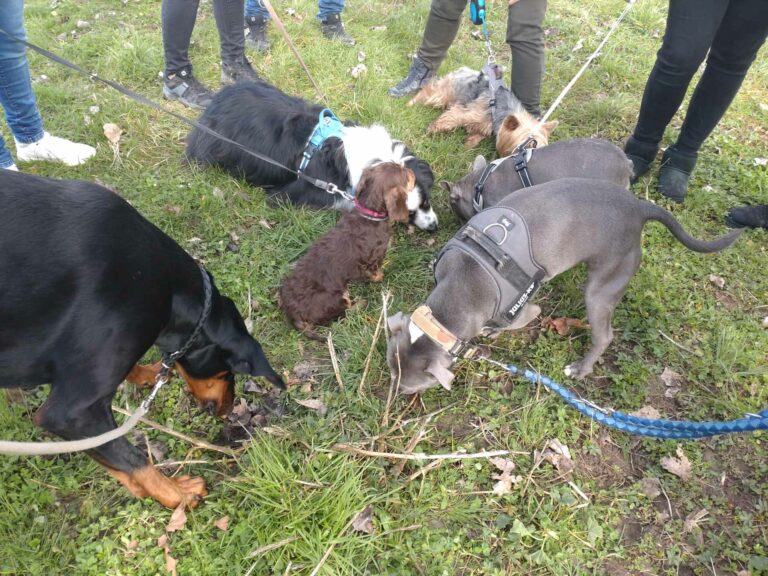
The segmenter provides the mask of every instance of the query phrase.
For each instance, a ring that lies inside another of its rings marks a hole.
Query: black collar
[[[187,353],[196,339],[202,331],[203,327],[209,316],[212,305],[212,289],[210,277],[206,270],[202,266],[198,264],[199,269],[203,280],[204,300],[203,309],[194,329],[190,335],[181,347],[173,353],[163,355],[162,365],[169,370],[175,363],[179,359]]]

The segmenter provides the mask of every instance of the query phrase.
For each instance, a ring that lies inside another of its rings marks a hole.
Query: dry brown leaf
[[[321,399],[307,399],[305,400],[295,400],[296,403],[305,407],[317,411],[323,417],[327,412],[327,408]]]
[[[682,376],[678,373],[665,366],[660,378],[666,387],[665,396],[669,398],[674,398],[680,390],[683,382]]]
[[[690,532],[695,529],[699,527],[699,524],[708,516],[708,512],[706,509],[702,509],[695,512],[693,512],[687,515],[684,522],[683,531],[685,533]]]
[[[642,479],[640,483],[640,488],[642,493],[647,497],[652,499],[655,498],[661,494],[661,483],[659,479],[654,477],[648,477]]]
[[[369,29],[372,31],[377,32],[381,31],[385,31],[387,30],[387,26],[383,25],[377,25],[379,26],[374,26]]]
[[[185,504],[182,503],[174,510],[168,523],[165,528],[165,531],[169,533],[183,529],[187,521],[187,517],[185,508]]]
[[[171,556],[170,551],[170,547],[168,542],[168,538],[167,534],[164,534],[158,538],[157,542],[158,546],[162,548],[164,552],[165,561],[166,561],[165,567],[166,571],[170,572],[172,576],[177,576],[177,569],[176,571],[177,560]]]
[[[244,425],[250,421],[251,417],[251,413],[245,398],[240,398],[238,402],[233,407],[228,417],[229,421],[234,422],[238,422]]]
[[[568,474],[573,471],[574,467],[570,452],[567,446],[562,444],[558,439],[551,439],[545,445],[543,451],[534,450],[534,456],[537,460],[550,462],[561,474]]]
[[[373,506],[368,505],[356,516],[352,523],[352,529],[359,532],[363,532],[369,534],[374,534],[373,517]]]
[[[104,134],[110,143],[110,145],[114,148],[118,146],[123,131],[117,124],[111,123],[105,123],[103,126],[103,130]]]
[[[349,72],[352,77],[356,79],[358,78],[367,72],[367,66],[363,63],[359,63],[351,69]]]
[[[514,463],[510,460],[498,457],[488,459],[492,464],[501,471],[501,474],[493,474],[492,478],[499,481],[494,484],[493,492],[498,495],[503,495],[511,492],[513,484],[516,484],[522,481],[522,477],[518,475],[511,475],[515,467]]]
[[[709,277],[709,282],[714,285],[720,289],[723,289],[725,285],[725,280],[723,277],[715,275],[716,274],[710,274]]]
[[[587,329],[590,327],[580,319],[564,317],[556,318],[544,317],[541,322],[542,327],[548,329],[554,329],[560,336],[564,336],[568,334],[571,328]]]
[[[665,457],[661,459],[660,464],[663,468],[672,474],[677,476],[685,481],[689,480],[691,476],[691,464],[680,446],[678,446],[676,451],[677,457]]]
[[[637,410],[630,413],[631,416],[639,417],[641,418],[656,419],[660,418],[660,414],[657,409],[649,405],[646,405]]]
[[[167,205],[163,207],[164,211],[170,214],[176,215],[177,216],[181,214],[182,210],[183,209],[179,206],[171,205]]]
[[[228,529],[230,518],[229,520],[229,516],[224,516],[214,522],[214,526],[220,530],[225,531]]]
[[[270,230],[272,229],[272,225],[266,220],[264,219],[260,219],[259,222],[260,225],[265,228]]]

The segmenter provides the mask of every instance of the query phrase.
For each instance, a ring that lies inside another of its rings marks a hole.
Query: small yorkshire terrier
[[[383,280],[382,265],[391,235],[392,222],[408,222],[409,214],[407,203],[408,195],[416,183],[413,171],[396,162],[381,162],[365,169],[357,186],[353,211],[342,214],[336,226],[316,241],[283,280],[279,290],[279,304],[292,324],[305,335],[313,339],[323,339],[311,330],[313,326],[326,325],[343,315],[352,304],[347,291],[348,282],[366,280],[378,283]]]
[[[471,149],[486,137],[496,133],[496,151],[502,156],[508,155],[532,138],[536,147],[547,146],[549,136],[559,122],[555,121],[541,123],[525,110],[520,101],[503,83],[499,66],[488,64],[480,72],[464,67],[426,85],[408,102],[409,107],[418,103],[445,110],[427,129],[428,134],[447,132],[463,126],[468,134],[464,144]],[[491,87],[495,91],[495,104],[491,106]]]

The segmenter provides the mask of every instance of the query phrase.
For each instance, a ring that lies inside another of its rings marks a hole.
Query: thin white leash
[[[579,78],[592,62],[599,54],[602,48],[635,3],[638,0],[627,0],[628,4],[614,23],[611,28],[597,48],[587,59],[585,63],[569,83],[565,87],[540,120],[541,123],[544,123],[557,107]]]
[[[143,416],[148,412],[150,404],[161,387],[169,381],[169,371],[161,372],[158,375],[153,389],[148,397],[142,402],[128,419],[119,427],[100,435],[79,440],[69,441],[37,442],[26,442],[0,441],[0,455],[21,455],[30,456],[59,454],[89,450],[103,445],[124,435],[134,428]]]

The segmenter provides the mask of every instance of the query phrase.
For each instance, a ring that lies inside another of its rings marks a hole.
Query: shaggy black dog
[[[305,147],[317,124],[323,107],[284,93],[266,81],[235,84],[220,91],[199,119],[200,123],[253,151],[273,159],[295,170],[299,168]],[[326,138],[304,169],[307,175],[334,183],[339,188],[353,192],[359,182],[363,169],[376,161],[392,161],[401,163],[414,172],[417,184],[408,199],[410,220],[421,229],[434,230],[437,226],[437,218],[430,204],[429,195],[434,179],[431,169],[426,162],[414,156],[403,143],[393,139],[383,127],[375,124],[367,127],[344,123],[343,134]],[[186,153],[188,159],[203,165],[220,167],[236,177],[242,177],[251,185],[265,188],[273,200],[285,200],[298,205],[352,209],[352,203],[337,195],[329,194],[288,171],[253,157],[242,150],[199,129],[193,129],[188,138]]]

